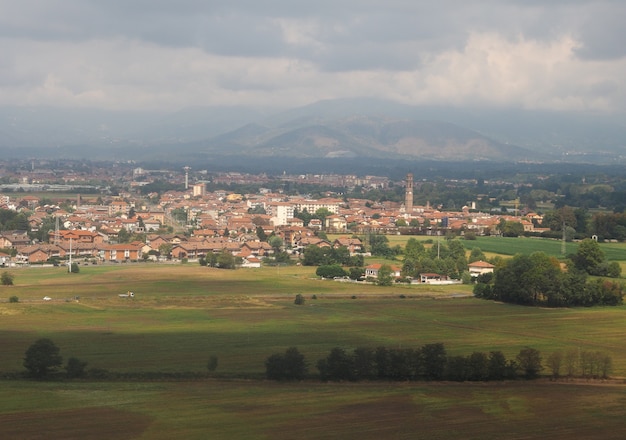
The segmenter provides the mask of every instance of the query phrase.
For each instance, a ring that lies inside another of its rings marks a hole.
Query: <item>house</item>
[[[99,244],[104,243],[104,236],[96,232],[85,230],[59,230],[58,235],[59,243],[54,244],[69,244],[71,240],[73,245],[80,243]],[[56,231],[50,231],[48,235],[51,243],[55,242],[57,235]]]
[[[15,249],[21,246],[31,245],[31,240],[27,235],[26,231],[8,231],[0,234],[0,248],[11,249]]]
[[[325,225],[328,231],[339,232],[345,232],[347,229],[347,223],[345,217],[340,215],[330,215],[325,218]]]
[[[243,268],[260,268],[261,266],[261,260],[255,257],[251,256],[249,257],[244,257],[241,266]]]
[[[135,243],[121,244],[114,244],[102,246],[100,249],[100,257],[106,261],[115,261],[138,260],[142,258],[142,249],[143,245],[142,243],[134,242]]]
[[[477,261],[469,264],[468,266],[469,272],[472,277],[476,277],[483,274],[488,273],[493,273],[495,266],[487,262],[482,261]]]
[[[306,247],[311,246],[316,246],[320,248],[324,248],[331,247],[331,243],[328,241],[315,236],[305,236],[300,238],[293,247],[294,250],[298,252],[303,252]]]
[[[361,253],[363,249],[363,245],[360,239],[356,238],[340,237],[333,242],[333,246],[335,249],[343,246],[347,248],[351,255],[357,253]]]
[[[245,255],[250,255],[256,257],[264,257],[274,253],[274,249],[267,242],[253,241],[243,243],[239,251]]]
[[[39,263],[47,261],[49,258],[48,252],[40,246],[36,245],[31,246],[26,246],[21,248],[16,255],[16,261],[23,264],[26,263]]]
[[[379,270],[383,265],[379,263],[375,263],[365,267],[365,277],[378,278]],[[390,266],[392,271],[391,276],[398,279],[401,275],[401,268],[394,266]]]

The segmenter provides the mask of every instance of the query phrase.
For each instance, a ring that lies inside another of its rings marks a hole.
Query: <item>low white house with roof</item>
[[[495,266],[487,262],[480,260],[481,261],[476,261],[468,264],[468,269],[471,276],[474,277],[487,273],[491,273],[495,270]]]

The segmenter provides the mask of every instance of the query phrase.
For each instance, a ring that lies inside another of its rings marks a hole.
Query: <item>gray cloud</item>
[[[626,2],[619,0],[494,0],[429,2],[410,0],[320,0],[312,3],[289,0],[176,0],[23,0],[19,2],[0,0],[0,105],[21,103],[77,106],[134,107],[204,105],[207,101],[281,105],[302,104],[320,97],[374,96],[401,99],[411,103],[447,103],[463,105],[473,102],[529,107],[624,110],[626,94],[621,85],[626,71],[626,48],[622,28],[626,18]]]

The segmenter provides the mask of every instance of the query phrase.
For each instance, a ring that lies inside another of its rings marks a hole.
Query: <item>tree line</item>
[[[517,255],[510,259],[499,261],[493,273],[478,276],[473,292],[476,297],[523,305],[560,307],[567,306],[622,305],[625,288],[621,282],[598,278],[589,278],[589,275],[619,276],[622,270],[617,263],[608,263],[598,245],[595,241],[588,239],[581,242],[576,253],[565,263],[566,269],[562,268],[559,260],[542,252],[535,252],[529,255]]]
[[[544,363],[541,353],[533,348],[523,348],[513,359],[507,359],[501,351],[481,352],[474,352],[469,355],[448,355],[443,342],[424,345],[416,349],[408,348],[388,348],[383,346],[375,348],[358,347],[351,351],[338,347],[333,348],[327,356],[316,363],[320,381],[361,381],[365,380],[408,381],[488,381],[538,378],[546,366],[552,378],[567,377],[608,378],[612,368],[612,360],[609,355],[596,351],[570,350],[566,352],[556,351],[550,354]],[[309,376],[308,365],[304,355],[295,347],[290,347],[283,353],[275,353],[268,357],[265,363],[267,379],[285,381],[301,380]]]
[[[501,351],[481,352],[476,351],[467,356],[447,354],[444,343],[430,343],[417,348],[358,347],[351,351],[335,346],[326,357],[319,359],[316,366],[321,381],[361,381],[365,380],[408,381],[487,381],[537,378],[546,366],[552,378],[567,377],[608,378],[612,370],[612,358],[604,352],[572,349],[565,351],[556,351],[550,354],[544,362],[539,351],[532,348],[523,348],[513,359],[507,359]],[[23,364],[27,371],[27,376],[40,380],[58,376],[58,369],[62,367],[63,361],[59,348],[48,338],[37,339],[26,351]],[[285,352],[272,354],[265,360],[265,377],[270,380],[285,381],[297,381],[309,378],[309,366],[304,355],[295,347],[289,347]],[[66,379],[84,378],[101,380],[112,377],[108,371],[96,368],[87,369],[87,362],[71,356],[64,367]],[[189,379],[205,377],[197,372],[184,372],[168,374],[144,372],[115,375],[122,378],[128,376],[152,379]],[[211,354],[206,366],[209,372],[213,373],[218,365],[218,357]]]

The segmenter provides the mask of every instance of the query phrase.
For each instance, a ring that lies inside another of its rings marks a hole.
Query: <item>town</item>
[[[51,163],[30,161],[17,166],[4,166],[0,180],[0,209],[16,213],[13,223],[3,222],[0,238],[0,262],[6,266],[51,263],[72,260],[79,264],[118,263],[144,261],[195,261],[224,252],[236,257],[240,267],[256,267],[279,251],[298,261],[308,246],[329,247],[347,246],[351,255],[367,252],[362,239],[372,234],[396,235],[471,236],[496,235],[516,236],[521,234],[571,239],[576,233],[595,234],[612,240],[611,231],[586,230],[590,218],[580,220],[580,209],[554,204],[553,200],[563,196],[527,183],[447,180],[442,182],[438,194],[433,182],[417,179],[409,172],[401,182],[382,176],[330,175],[255,175],[233,172],[208,173],[187,167],[165,170],[147,170],[132,163],[84,164],[80,162]],[[462,206],[453,199],[455,191],[467,199]],[[344,238],[328,240],[328,234],[347,234]],[[476,195],[469,192],[467,187],[476,187]],[[593,183],[596,193],[602,185]],[[279,237],[273,243],[267,237]],[[443,204],[438,201],[449,196]]]

